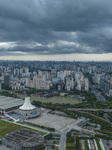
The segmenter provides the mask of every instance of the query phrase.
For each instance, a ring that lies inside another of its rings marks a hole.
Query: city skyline
[[[72,1],[65,0],[63,3],[63,0],[56,1],[52,0],[46,0],[48,1],[43,0],[39,1],[35,0],[33,1],[27,0],[21,1],[23,0],[16,0],[9,1],[11,0],[6,0],[4,1],[0,1],[0,60],[40,60],[73,61],[73,60],[80,61],[112,61],[112,51],[111,47],[112,47],[111,41],[112,35],[112,28],[111,26],[112,22],[111,17],[112,19],[112,10],[111,12],[112,1],[98,0],[93,1],[85,0],[75,0],[77,1],[71,0]]]
[[[102,149],[112,150],[112,81],[112,62],[100,62],[92,61],[90,62],[72,61],[6,61],[0,60],[0,138],[1,136],[0,150],[10,150],[14,149],[17,150],[21,150],[25,149],[30,150],[35,149],[40,150],[73,150],[71,149],[80,150],[88,149],[97,150],[101,150],[102,146],[105,147]],[[28,137],[31,133],[32,137]]]

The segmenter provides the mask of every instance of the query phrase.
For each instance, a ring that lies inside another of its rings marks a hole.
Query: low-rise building
[[[8,134],[2,139],[2,143],[6,146],[10,147],[14,150],[35,150],[35,149],[40,147],[44,145],[44,139],[41,135],[40,133],[36,132],[26,129],[22,128],[24,129],[14,131],[14,132]]]

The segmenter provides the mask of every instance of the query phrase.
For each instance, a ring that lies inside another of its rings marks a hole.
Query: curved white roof
[[[24,110],[32,110],[36,108],[35,106],[31,104],[30,99],[31,98],[27,97],[26,96],[24,104],[20,107],[19,108],[19,109]]]

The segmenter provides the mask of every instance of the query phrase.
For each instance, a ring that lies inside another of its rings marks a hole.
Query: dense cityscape
[[[109,150],[112,148],[112,82],[112,62],[98,62],[90,61],[92,62],[62,61],[0,61],[0,111],[1,117],[0,124],[1,128],[0,131],[1,143],[1,147],[7,150],[14,149],[20,150],[20,149],[42,149],[51,150],[55,149],[64,150],[70,150],[74,149],[85,150],[87,149],[98,150],[102,149]],[[32,139],[38,136],[43,136],[32,142],[29,138],[28,134],[32,134]],[[4,132],[3,126],[7,129]],[[20,137],[20,142],[18,142],[18,137]],[[30,145],[26,142],[29,141]],[[15,126],[12,129],[11,126]]]

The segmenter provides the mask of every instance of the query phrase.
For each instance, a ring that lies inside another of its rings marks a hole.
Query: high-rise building
[[[1,83],[0,81],[0,92],[2,90]]]
[[[6,75],[4,75],[4,86],[9,86],[10,84],[10,75],[8,74]]]
[[[89,91],[89,82],[88,78],[85,78],[85,91]]]

